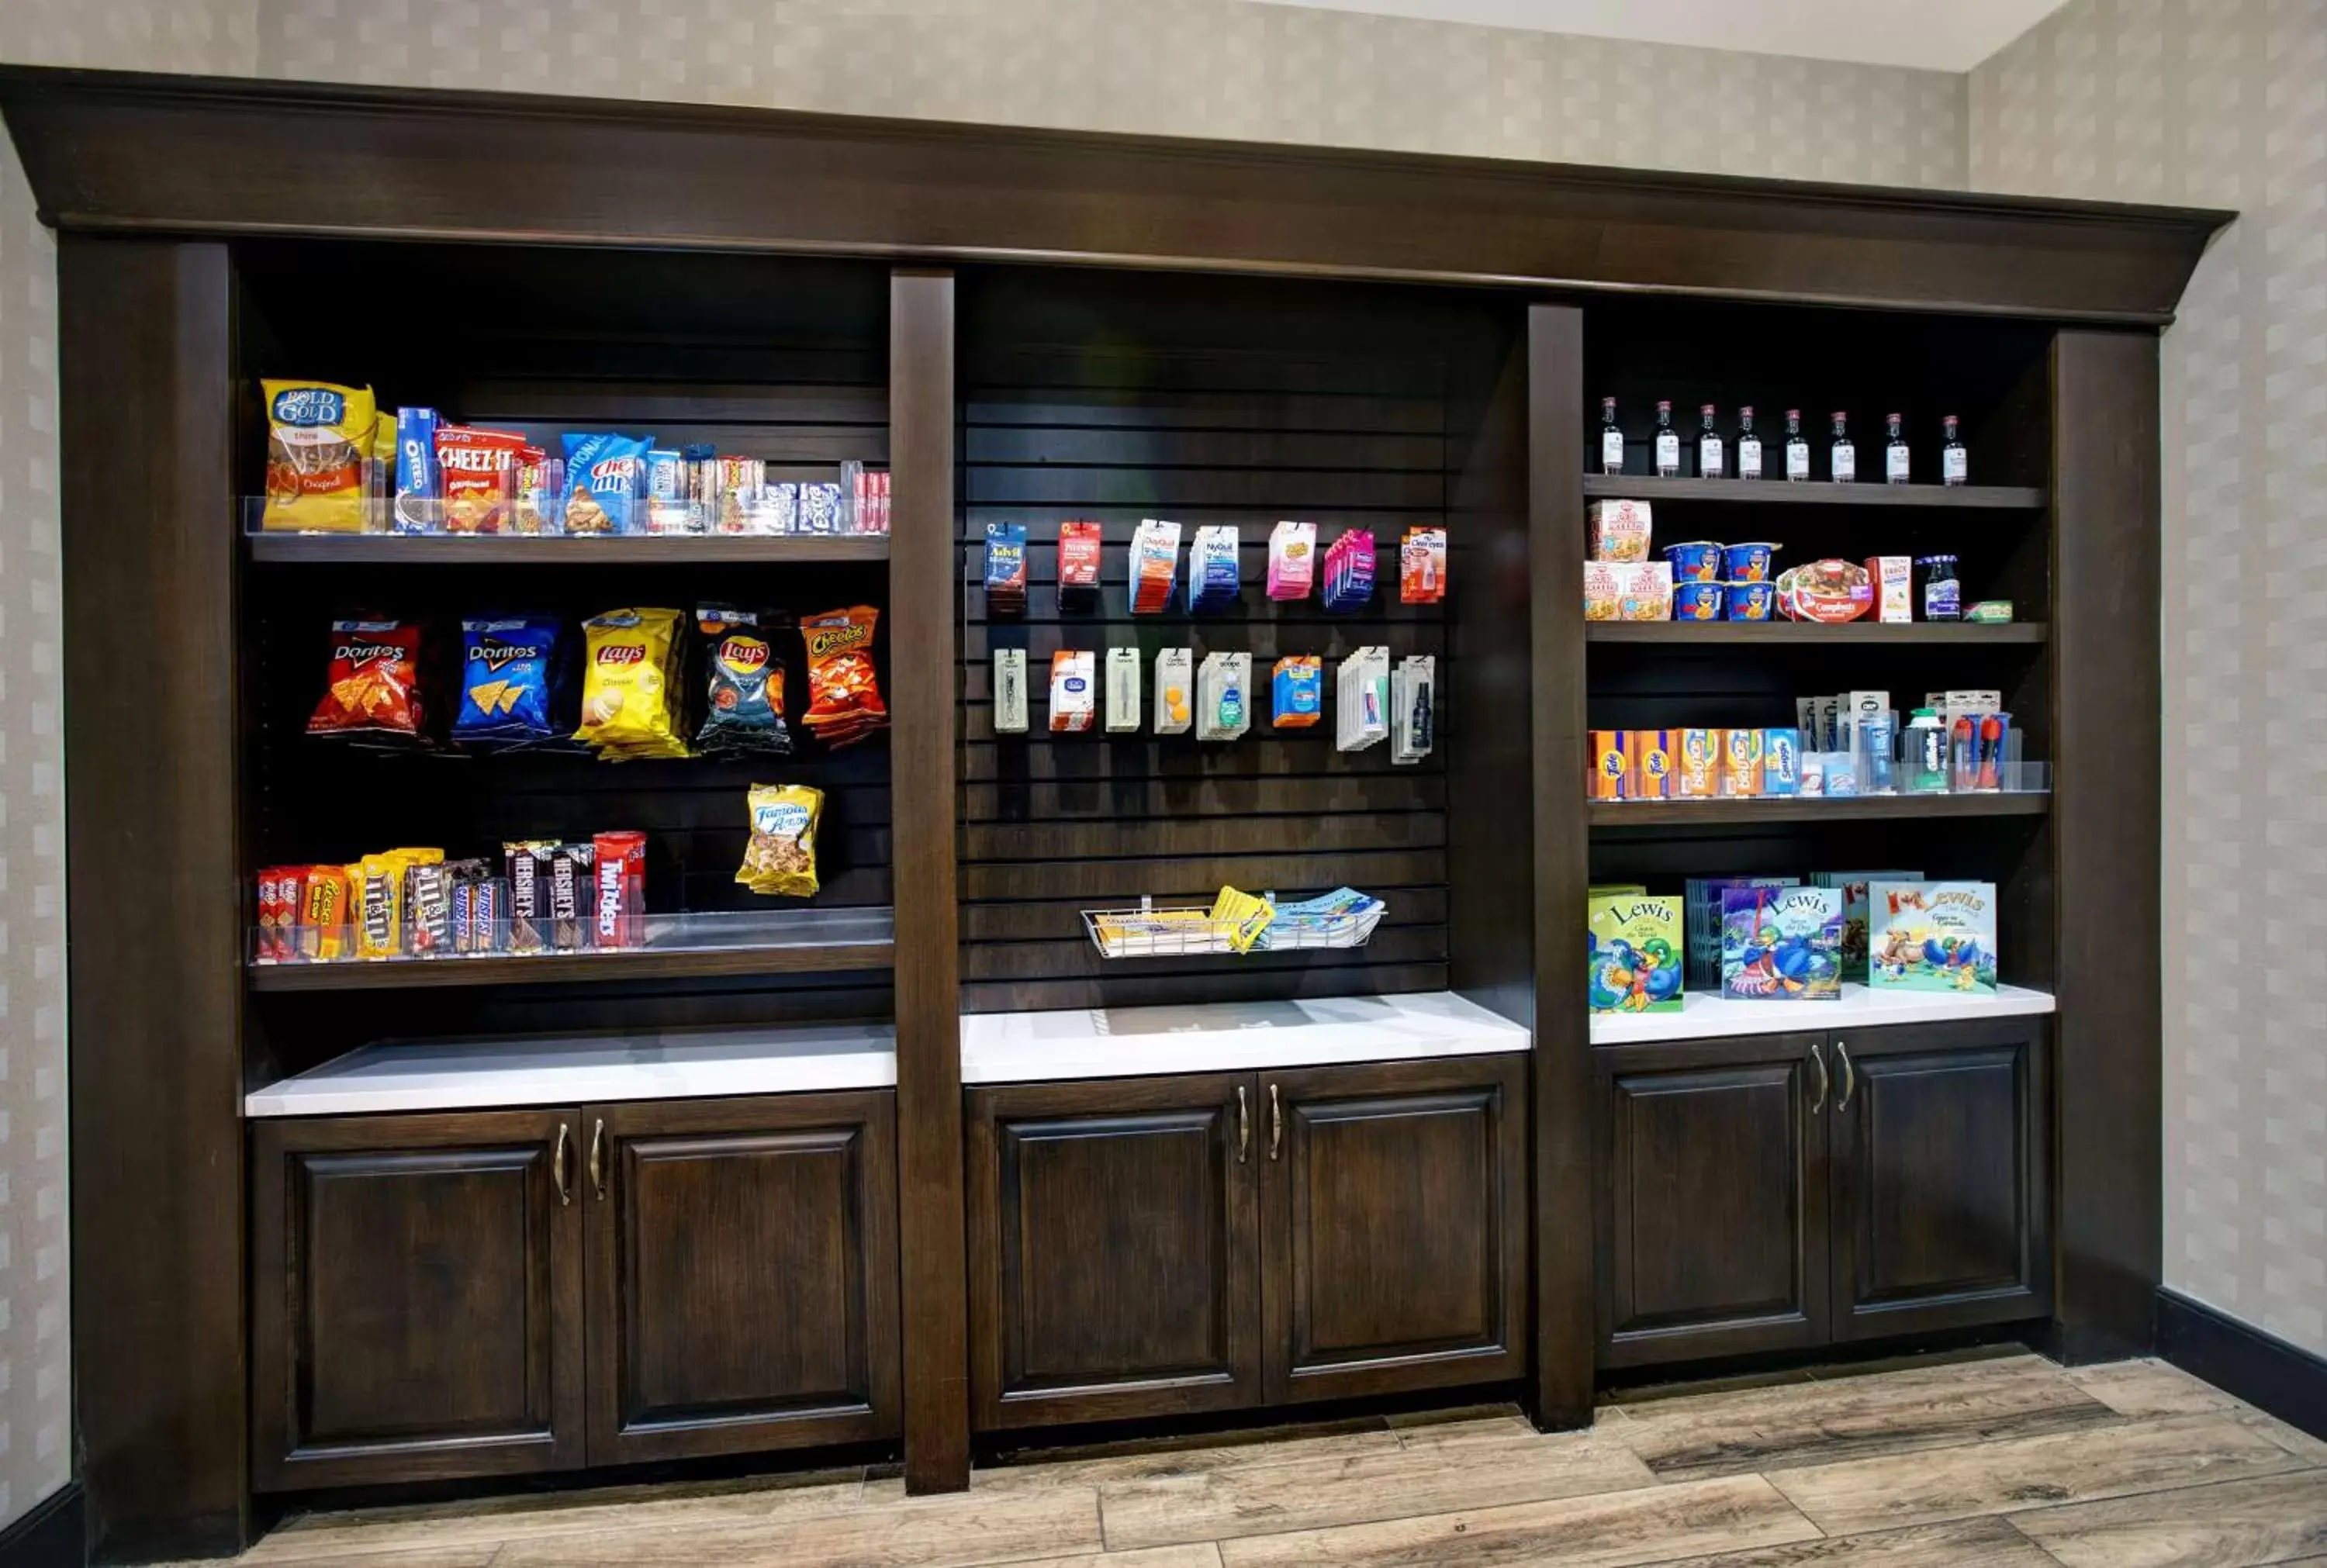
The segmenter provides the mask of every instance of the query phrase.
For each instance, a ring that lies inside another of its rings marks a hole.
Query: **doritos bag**
[[[419,738],[425,718],[419,686],[420,628],[404,621],[333,621],[327,688],[308,723],[308,734],[383,733]]]
[[[459,709],[453,727],[455,740],[544,740],[556,733],[552,714],[552,688],[557,671],[561,623],[551,617],[463,620],[463,661]]]

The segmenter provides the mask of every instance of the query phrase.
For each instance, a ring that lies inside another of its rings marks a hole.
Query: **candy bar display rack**
[[[2223,213],[690,106],[0,68],[0,110],[57,251],[74,1313],[76,1424],[93,1561],[229,1556],[300,1503],[744,1467],[900,1461],[909,1492],[964,1488],[973,1455],[1060,1434],[1150,1437],[1294,1413],[1515,1400],[1543,1428],[1589,1425],[1609,1383],[1984,1338],[2099,1360],[2152,1349],[2159,1242],[2159,333]],[[604,762],[556,746],[441,761],[309,737],[329,624],[342,614],[561,616],[715,602],[797,614],[870,604],[890,729],[840,751]],[[545,443],[565,431],[712,446],[807,476],[860,462],[891,479],[889,534],[445,537],[245,531],[245,499],[266,491],[264,378],[346,383]],[[1593,886],[1903,867],[1997,889],[1997,995],[1724,1003],[1692,984],[1679,1010],[1588,1014],[1585,910]],[[288,963],[260,940],[257,872],[423,848],[457,859],[604,830],[648,835],[640,947]],[[1994,691],[2049,789],[1846,798],[1591,799],[1590,732],[1787,725],[1804,693]],[[1586,623],[1580,589],[1594,499],[1648,501],[1657,541],[1776,541],[1784,563],[1952,554],[1967,595],[2013,601],[2010,624]],[[1238,738],[1050,729],[1043,676],[1057,652],[1223,652],[1340,662],[1364,648],[1436,660],[1425,755],[1355,749],[1258,713]],[[1761,415],[1850,413],[1863,447],[1894,407],[1918,446],[1911,486],[1654,475],[1648,423],[1656,400]],[[1235,942],[1135,936],[1139,902],[1210,911],[1220,890],[1348,888],[1383,901],[1370,920]],[[1135,614],[1126,555],[1143,518],[1238,529],[1239,594]],[[1345,612],[1266,595],[1266,539],[1282,520],[1374,534],[1376,593]],[[735,879],[757,784],[823,790],[815,897],[774,906]],[[990,605],[978,557],[990,523],[1024,528],[1023,605]],[[1444,598],[1402,602],[1397,548],[1407,528],[1445,531]],[[1067,520],[1098,524],[1097,591],[1061,599],[1056,539]],[[995,724],[997,654],[1025,655],[1031,725]],[[1934,484],[1939,416],[1958,416],[1976,484]],[[1617,398],[1623,472],[1600,473],[1600,398]],[[123,678],[122,627],[152,650]]]

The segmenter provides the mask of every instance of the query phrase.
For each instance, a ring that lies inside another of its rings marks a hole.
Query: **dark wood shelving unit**
[[[1590,644],[1684,647],[1694,645],[1743,647],[1826,645],[1925,647],[1939,649],[2042,645],[2050,640],[2051,628],[2043,621],[2018,621],[1996,625],[1933,622],[1888,624],[1863,621],[1832,624],[1787,621],[1724,621],[1587,622],[1584,639]]]
[[[1640,801],[1594,801],[1590,804],[1587,821],[1593,828],[1756,824],[2039,817],[2051,813],[2050,793],[2023,793],[1829,798],[1777,797],[1707,800]]]
[[[891,554],[888,536],[509,536],[489,537],[444,536],[264,534],[248,535],[252,560],[264,564],[478,565],[668,565],[871,563],[886,561]]]
[[[257,993],[350,991],[674,979],[715,976],[799,975],[888,968],[894,964],[894,940],[843,938],[833,941],[658,950],[652,948],[423,959],[250,965],[249,987]]]
[[[1862,483],[1697,478],[1587,473],[1583,480],[1586,499],[1606,498],[1663,501],[1693,501],[1785,505],[1990,510],[2040,510],[2049,506],[2049,493],[2042,487]]]

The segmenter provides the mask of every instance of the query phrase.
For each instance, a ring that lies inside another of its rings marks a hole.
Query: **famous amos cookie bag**
[[[810,701],[802,720],[818,740],[836,750],[887,725],[889,714],[880,694],[872,650],[879,612],[874,607],[861,605],[802,618],[800,627],[806,652]]]
[[[672,609],[621,609],[593,617],[583,623],[584,644],[581,725],[572,737],[595,748],[603,759],[683,758],[690,754],[684,741],[678,708],[681,612]]]
[[[823,800],[821,790],[797,785],[752,785],[748,793],[750,835],[735,882],[757,893],[805,897],[815,895],[819,887],[816,866],[816,837]]]
[[[332,621],[330,660],[325,691],[308,721],[309,735],[388,734],[419,740],[426,720],[420,677],[422,631],[416,622],[391,620],[346,620]]]

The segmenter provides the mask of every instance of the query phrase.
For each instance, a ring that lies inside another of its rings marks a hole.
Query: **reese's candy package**
[[[810,699],[803,721],[818,739],[832,749],[846,745],[887,724],[889,715],[880,695],[872,651],[879,611],[862,605],[803,618],[800,624],[807,657]]]
[[[464,653],[459,708],[453,727],[454,739],[516,741],[545,739],[556,733],[552,716],[552,686],[556,671],[562,626],[557,620],[540,616],[465,620],[462,623]]]
[[[681,735],[676,706],[681,611],[666,609],[613,610],[584,621],[584,667],[581,724],[574,738],[598,748],[601,757],[611,761],[653,757],[681,758],[689,754]]]
[[[706,753],[790,755],[793,743],[782,713],[785,672],[756,613],[716,606],[703,606],[696,611],[696,630],[703,640],[702,676],[706,702],[696,739],[697,751]]]
[[[565,527],[568,534],[599,535],[644,532],[642,505],[647,462],[652,441],[613,434],[565,433],[562,437],[566,481]]]
[[[422,733],[425,716],[419,686],[420,628],[407,621],[334,621],[326,690],[306,725],[309,734],[388,733],[416,738]]]
[[[821,811],[823,794],[811,787],[787,785],[752,785],[748,793],[750,835],[735,882],[757,893],[804,897],[815,895],[819,886],[816,868],[816,835]]]
[[[314,381],[264,380],[261,385],[266,406],[269,429],[263,528],[357,533],[366,527],[367,472],[375,438],[377,407],[371,390]]]
[[[517,463],[528,443],[522,433],[440,424],[435,435],[439,469],[444,530],[452,534],[496,534],[507,531],[517,484]]]
[[[353,916],[353,881],[348,865],[321,864],[308,867],[303,885],[296,932],[299,957],[313,960],[335,960],[347,957],[351,945],[348,927]]]

